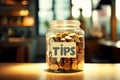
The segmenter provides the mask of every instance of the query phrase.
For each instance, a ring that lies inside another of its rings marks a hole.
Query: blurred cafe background
[[[85,62],[88,63],[119,63],[120,61],[120,9],[120,0],[0,0],[0,62],[45,62],[46,51],[46,47],[45,36],[47,30],[50,26],[49,27],[49,22],[52,20],[71,20],[73,19],[78,20],[82,23],[80,27],[85,31]]]

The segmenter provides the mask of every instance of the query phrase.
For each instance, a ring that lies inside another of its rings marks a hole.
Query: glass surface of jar
[[[46,50],[47,48],[46,55],[46,61],[48,65],[48,67],[47,71],[52,72],[76,72],[81,71],[83,70],[84,60],[84,49],[85,45],[84,38],[84,31],[78,26],[80,26],[80,22],[76,20],[55,20],[50,22],[50,27],[47,32],[46,35]]]

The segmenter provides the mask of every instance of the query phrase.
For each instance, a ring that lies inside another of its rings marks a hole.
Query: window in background
[[[109,5],[105,5],[101,6],[101,9],[99,10],[93,10],[92,17],[93,15],[92,19],[94,28],[95,27],[96,27],[101,30],[103,27],[104,27],[107,33],[106,37],[107,36],[111,35],[110,34],[110,25],[111,11],[111,6]]]
[[[116,0],[116,12],[117,24],[117,31],[118,37],[120,40],[120,0]]]
[[[75,19],[79,19],[80,13],[80,9],[82,9],[82,14],[85,19],[86,25],[87,27],[91,27],[91,21],[92,9],[92,5],[91,0],[72,0],[72,15]]]
[[[49,27],[49,23],[50,21],[55,19],[59,20],[63,20],[68,18],[70,14],[70,0],[39,0],[39,9],[38,13],[39,19],[39,25],[38,23],[39,27],[39,34],[41,35],[45,35],[46,32]]]
[[[39,10],[38,14],[39,20],[39,25],[38,23],[39,27],[38,30],[39,28],[39,34],[44,35],[46,32],[48,26],[45,25],[47,25],[47,21],[52,20],[53,20],[53,10],[52,12],[53,3],[52,5],[53,0],[39,0]]]
[[[92,15],[93,27],[98,29],[98,30],[102,32],[102,36],[103,35],[106,37],[104,38],[109,38],[110,36],[109,37],[110,34],[111,29],[110,31],[111,28],[110,22],[111,16],[111,6],[110,2],[107,2],[103,1],[103,2],[100,0],[93,0],[92,2],[93,8]],[[104,30],[104,34],[103,32]]]
[[[63,20],[68,18],[70,14],[70,0],[55,0],[55,14],[56,18],[55,19],[59,20]]]
[[[92,13],[92,17],[93,27],[95,27],[99,25],[98,14],[98,10],[96,9],[100,1],[101,0],[92,0],[92,9],[93,9]]]

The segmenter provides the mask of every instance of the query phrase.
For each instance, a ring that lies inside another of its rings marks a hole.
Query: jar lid
[[[77,20],[54,20],[50,22],[50,25],[53,26],[79,26],[80,24],[81,23]]]

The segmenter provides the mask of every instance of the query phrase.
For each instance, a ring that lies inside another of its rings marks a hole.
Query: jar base
[[[60,69],[56,70],[47,69],[44,71],[55,73],[71,73],[80,72],[84,70],[64,70]]]

